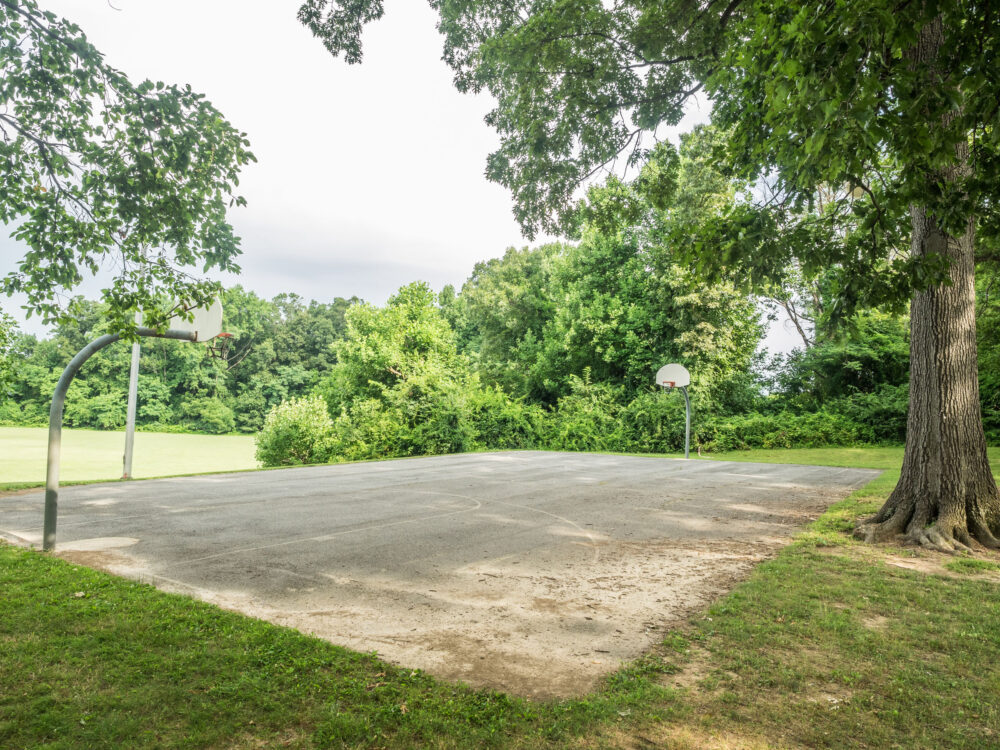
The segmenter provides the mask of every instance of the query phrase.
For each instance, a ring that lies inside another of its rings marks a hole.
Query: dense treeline
[[[685,135],[678,150],[662,143],[633,183],[613,179],[591,189],[579,208],[575,241],[507,251],[504,256],[478,264],[460,290],[448,287],[437,294],[420,281],[403,287],[380,308],[353,298],[320,303],[285,294],[268,301],[238,286],[223,291],[224,329],[233,333],[234,368],[205,356],[204,346],[161,340],[143,340],[137,421],[142,429],[258,433],[259,458],[266,464],[343,460],[497,448],[542,448],[658,452],[682,447],[683,399],[655,389],[652,376],[664,362],[682,362],[693,373],[694,445],[703,450],[901,442],[906,429],[909,353],[906,319],[894,314],[862,309],[847,317],[828,304],[844,277],[790,265],[784,283],[760,287],[700,274],[697,267],[679,262],[678,243],[691,241],[686,229],[739,199],[745,187],[718,172],[710,155],[722,136],[710,127]],[[62,325],[49,340],[14,333],[9,319],[0,317],[0,421],[10,424],[44,424],[55,381],[72,355],[104,329],[107,317],[101,305],[80,299],[74,305],[76,325]],[[129,347],[117,344],[94,357],[71,387],[64,417],[68,426],[108,429],[124,426]],[[994,289],[984,284],[978,291],[979,353],[985,423],[991,439],[1000,437],[1000,309]],[[803,345],[789,356],[766,358],[759,350],[767,315],[781,308],[798,327]],[[836,236],[789,235],[788,242],[836,241]]]
[[[226,328],[236,334],[233,351],[246,356],[232,369],[206,356],[202,346],[161,340],[143,340],[137,421],[144,429],[258,433],[271,412],[259,449],[264,463],[325,461],[496,448],[545,448],[658,452],[682,447],[683,399],[657,391],[651,383],[653,371],[665,361],[682,361],[692,370],[695,447],[717,450],[759,446],[804,446],[902,441],[905,432],[908,368],[907,321],[872,310],[787,356],[765,360],[756,352],[762,333],[760,308],[751,297],[723,287],[703,288],[674,269],[666,279],[647,266],[638,274],[625,262],[587,250],[586,239],[579,245],[548,245],[532,250],[509,250],[504,257],[480,264],[460,292],[447,288],[437,295],[421,282],[402,288],[383,308],[344,298],[325,305],[284,294],[268,302],[237,286],[225,291]],[[0,417],[6,424],[44,424],[54,383],[69,358],[102,330],[101,306],[81,300],[77,302],[78,327],[62,327],[49,339],[6,334],[5,391]],[[129,347],[120,343],[96,355],[73,383],[66,407],[66,425],[106,429],[124,426]],[[997,326],[983,324],[980,344],[984,412],[992,438],[1000,433]],[[983,288],[979,313],[984,322],[1000,322],[1000,304]]]
[[[233,369],[207,356],[203,345],[157,339],[142,339],[136,423],[142,428],[165,431],[186,430],[217,433],[258,431],[268,410],[285,400],[308,393],[315,387],[334,361],[330,345],[344,333],[344,313],[355,300],[335,299],[331,304],[307,303],[295,295],[282,294],[269,302],[237,286],[222,293],[226,330],[234,333],[232,351],[244,359]],[[72,356],[87,343],[105,331],[107,322],[101,305],[78,298],[73,306],[77,324],[60,326],[51,338],[41,340],[29,335],[9,336],[7,360],[16,364],[7,380],[6,393],[0,405],[0,422],[29,425],[47,423],[49,404],[57,379]],[[111,430],[125,426],[130,346],[118,343],[94,355],[72,383],[66,402],[65,425]]]

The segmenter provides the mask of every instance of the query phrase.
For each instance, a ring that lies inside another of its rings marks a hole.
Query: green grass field
[[[183,474],[243,470],[257,468],[253,436],[222,436],[136,432],[132,472],[136,479]],[[121,479],[125,432],[113,432],[65,429],[62,438],[60,481],[65,483]],[[0,488],[45,484],[48,428],[22,427],[0,427]]]
[[[855,519],[876,509],[897,480],[901,449],[820,449],[807,451],[753,451],[719,458],[885,468],[885,475],[834,506],[773,559],[758,566],[747,581],[673,629],[648,654],[609,676],[599,690],[580,699],[538,702],[438,681],[419,671],[396,667],[305,635],[35,552],[0,544],[0,747],[91,748],[311,747],[348,748],[890,748],[999,748],[1000,732],[1000,556],[950,557],[918,549],[860,544],[849,535]],[[990,451],[995,471],[1000,470],[1000,450]]]

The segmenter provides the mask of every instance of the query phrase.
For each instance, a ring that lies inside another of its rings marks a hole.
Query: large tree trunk
[[[951,260],[951,282],[917,293],[911,303],[911,358],[910,399],[905,452],[900,481],[878,514],[858,527],[858,535],[871,540],[903,534],[911,541],[946,551],[970,546],[973,538],[988,547],[1000,548],[994,534],[1000,535],[1000,496],[988,463],[979,396],[975,319],[974,254],[975,227],[972,220],[962,237],[948,237],[922,208],[911,211],[913,229],[912,250],[915,256],[939,252]]]
[[[975,217],[970,217],[962,236],[948,236],[923,206],[911,208],[913,257],[939,253],[950,261],[950,282],[916,293],[911,303],[911,360],[910,397],[905,451],[900,481],[877,515],[858,526],[857,535],[870,540],[903,534],[913,542],[947,551],[970,546],[973,538],[990,548],[1000,548],[994,533],[1000,535],[1000,496],[988,462],[979,395],[976,335],[974,273]],[[938,67],[939,53],[945,41],[940,16],[921,29],[917,42],[908,54],[915,70],[925,70],[928,86],[947,85]],[[953,166],[927,178],[951,183],[969,170],[969,143],[957,143]],[[952,115],[944,115],[944,125]]]

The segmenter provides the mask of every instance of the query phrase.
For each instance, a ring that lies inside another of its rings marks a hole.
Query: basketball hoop
[[[207,350],[211,358],[220,360],[228,364],[230,344],[233,337],[232,333],[220,332],[211,341],[207,347]]]
[[[660,368],[656,374],[654,383],[659,384],[664,391],[670,391],[677,387],[684,397],[685,401],[685,459],[689,458],[690,436],[690,426],[691,414],[690,401],[687,389],[691,382],[690,373],[683,365],[676,363],[671,363]]]
[[[241,363],[244,358],[248,355],[252,348],[252,342],[246,343],[240,350],[234,350],[231,345],[235,340],[234,334],[222,332],[213,338],[207,347],[207,351],[211,358],[219,360],[225,364],[227,370],[232,370]]]

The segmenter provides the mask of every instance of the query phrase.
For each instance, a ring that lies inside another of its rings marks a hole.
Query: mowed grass
[[[711,460],[832,466],[881,469],[898,472],[901,465],[904,451],[903,446],[877,446],[875,447],[847,447],[788,449],[756,449],[707,454],[700,458]],[[1000,448],[989,448],[989,453],[992,461],[1000,465]]]
[[[253,436],[224,436],[136,432],[133,459],[133,477],[146,478],[181,474],[245,470],[257,468]],[[63,429],[62,441],[60,481],[64,483],[121,479],[125,432]],[[0,427],[0,489],[24,486],[45,485],[48,429],[40,427]]]
[[[745,583],[672,630],[647,655],[608,677],[601,690],[580,699],[541,703],[440,682],[419,671],[398,668],[305,635],[23,549],[0,546],[0,747],[95,748],[99,747],[592,748],[995,748],[1000,746],[1000,579],[995,553],[955,559],[919,550],[857,543],[848,534],[855,518],[876,508],[896,481],[900,454],[837,451],[773,452],[772,459],[803,463],[889,467],[884,476],[832,508],[777,557],[758,566]],[[959,560],[978,560],[954,573],[944,566]],[[740,458],[758,461],[766,457],[755,451]],[[1000,451],[991,451],[995,469],[1000,468]]]

